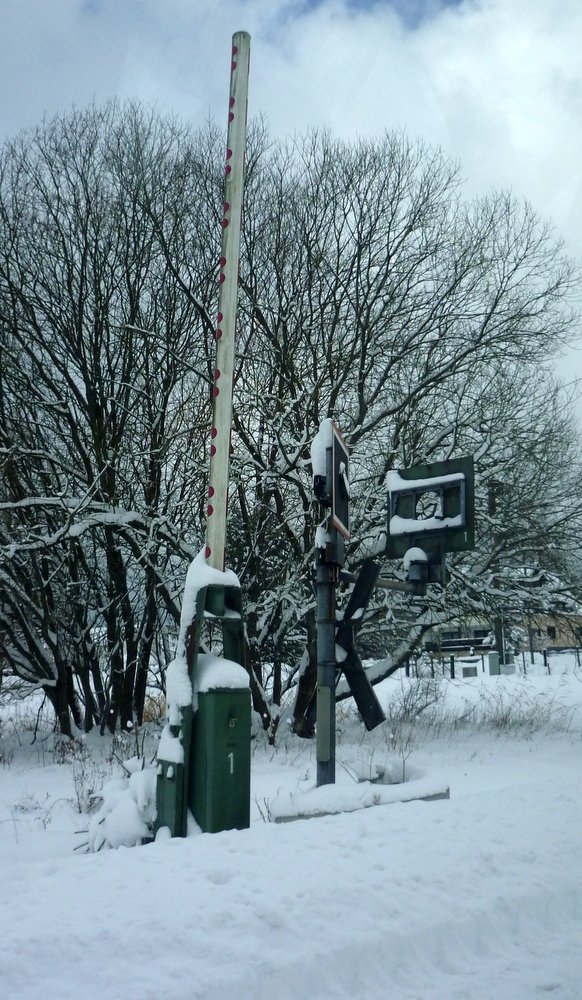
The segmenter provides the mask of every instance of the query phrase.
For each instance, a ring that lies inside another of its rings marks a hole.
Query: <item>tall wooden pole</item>
[[[241,220],[244,179],[244,168],[250,51],[250,35],[244,31],[233,34],[228,119],[219,286],[218,313],[216,331],[216,357],[213,386],[213,415],[211,431],[206,541],[205,552],[209,565],[218,570],[224,570],[225,557],[231,427],[233,404],[233,382],[235,351],[235,332],[238,292]]]
[[[234,689],[227,692],[232,721],[237,723],[240,742],[231,750],[233,735],[218,728],[207,728],[213,692],[205,692],[206,716],[198,710],[193,728],[193,705],[184,701],[183,681],[179,680],[180,702],[169,708],[166,749],[161,747],[158,761],[156,830],[167,825],[173,836],[186,836],[188,807],[204,830],[248,826],[248,790],[250,786],[250,757],[247,752],[250,741],[250,696],[248,691]],[[216,350],[213,383],[213,404],[205,554],[210,567],[224,570],[225,556],[236,321],[247,106],[250,36],[240,31],[232,38],[231,68],[218,303],[218,319],[215,332]],[[225,621],[224,614],[228,588],[221,585],[206,586],[198,593],[191,620],[183,638],[189,679],[194,682],[201,626],[207,611]],[[243,660],[242,607],[241,601],[231,595],[237,623],[230,622],[230,629],[222,628],[225,658]],[[223,750],[230,764],[228,774],[232,776],[236,752],[237,795],[230,799],[232,789],[223,779]],[[169,668],[181,676],[182,667],[177,659]],[[205,790],[203,804],[198,796],[202,786]]]

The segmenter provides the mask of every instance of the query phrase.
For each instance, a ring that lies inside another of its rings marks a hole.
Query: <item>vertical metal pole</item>
[[[216,358],[213,389],[213,415],[211,432],[206,541],[205,556],[212,567],[223,571],[225,560],[227,511],[235,347],[235,329],[238,293],[238,283],[247,109],[250,50],[250,35],[244,31],[233,34],[229,103],[220,267],[218,313],[216,331]]]
[[[500,616],[495,619],[495,625],[494,629],[495,633],[495,639],[496,647],[499,653],[499,662],[502,666],[505,662],[505,648],[504,625],[503,620]]]
[[[530,662],[533,666],[535,661],[534,652],[533,629],[531,614],[528,608],[528,615],[527,619],[528,623],[528,636],[529,642]],[[524,663],[525,666],[525,660]],[[525,668],[524,671],[525,674]]]
[[[337,551],[337,529],[330,528],[331,543],[328,550],[319,548],[316,569],[317,629],[317,715],[316,737],[317,786],[335,782],[335,697],[336,675],[335,638],[336,625],[335,618],[335,608],[337,573],[337,564],[329,556]]]

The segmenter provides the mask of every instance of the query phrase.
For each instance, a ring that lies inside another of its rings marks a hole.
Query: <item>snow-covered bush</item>
[[[442,682],[440,677],[420,676],[415,678],[400,678],[400,684],[391,697],[386,707],[386,713],[388,720],[392,723],[415,720],[429,709],[433,710],[442,697]]]
[[[99,809],[91,819],[89,826],[87,850],[95,852],[105,847],[110,848],[137,846],[153,838],[153,828],[156,812],[156,766],[144,766],[143,758],[134,758],[123,763],[129,773],[127,776],[113,779],[106,784],[101,791],[102,803]]]
[[[560,699],[559,690],[554,690],[550,694],[540,692],[525,679],[520,678],[509,688],[501,686],[492,688],[482,686],[477,711],[477,719],[481,725],[502,731],[515,730],[527,733],[543,730],[566,731],[570,728],[572,717],[572,709]]]

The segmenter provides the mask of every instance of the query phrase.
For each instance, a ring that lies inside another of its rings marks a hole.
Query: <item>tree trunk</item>
[[[72,738],[72,733],[71,720],[67,695],[66,685],[63,678],[59,678],[55,685],[47,685],[44,690],[54,710],[59,728],[62,735]]]
[[[260,678],[262,673],[260,662],[254,663],[257,658],[253,653],[246,635],[244,642],[245,650],[245,666],[249,675],[252,703],[254,711],[260,716],[263,727],[265,731],[269,728],[271,720],[271,713]]]
[[[144,710],[147,687],[147,682],[150,659],[155,636],[155,629],[157,614],[155,595],[155,580],[152,575],[147,584],[146,608],[144,614],[144,620],[138,658],[133,697],[133,705],[136,721],[139,726],[143,723]]]
[[[304,654],[306,658],[305,666],[299,677],[292,724],[293,732],[304,738],[312,738],[315,731],[314,697],[317,681],[316,623],[315,610],[311,609],[307,614],[307,645]]]

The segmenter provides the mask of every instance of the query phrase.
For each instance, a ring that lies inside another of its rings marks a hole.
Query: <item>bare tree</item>
[[[437,615],[451,615],[451,605],[479,591],[481,611],[499,591],[499,565],[517,565],[552,541],[559,548],[579,529],[580,505],[575,484],[580,457],[567,420],[559,417],[558,392],[547,374],[548,360],[573,330],[574,316],[569,300],[577,277],[549,230],[528,208],[503,193],[466,205],[461,199],[456,169],[440,154],[395,135],[351,146],[317,135],[267,152],[256,166],[248,191],[241,284],[245,295],[247,350],[239,381],[235,464],[244,537],[259,540],[247,548],[247,582],[256,623],[274,622],[278,659],[297,667],[296,622],[313,614],[309,583],[314,517],[307,446],[322,418],[334,416],[350,444],[354,534],[348,557],[355,567],[366,554],[383,555],[386,529],[385,474],[392,468],[469,453],[477,457],[479,542],[478,554],[454,562],[453,574],[458,583],[446,601],[438,592],[417,608],[390,598],[390,613],[382,600],[373,621],[376,651],[380,636],[394,655],[385,658],[374,680],[396,668]],[[514,505],[499,512],[494,526],[485,520],[487,485],[493,476],[513,483]],[[302,675],[307,698],[314,685],[313,645],[309,665]],[[284,552],[295,571],[283,570]],[[262,632],[257,628],[254,643],[262,645]]]
[[[519,607],[523,567],[547,569],[541,602],[557,598],[580,525],[578,445],[547,365],[575,327],[571,298],[578,277],[548,228],[529,208],[503,193],[466,203],[456,167],[439,152],[395,134],[349,145],[316,133],[290,143],[272,144],[261,122],[250,128],[242,247],[228,558],[245,589],[248,662],[256,708],[273,733],[289,689],[298,688],[297,726],[313,691],[315,621],[311,579],[317,511],[312,500],[309,444],[323,418],[334,416],[350,444],[353,536],[347,559],[354,570],[367,555],[383,556],[386,537],[386,473],[393,468],[472,453],[477,467],[478,548],[451,561],[451,584],[416,604],[378,595],[361,640],[380,660],[373,681],[396,669],[431,625],[459,613],[496,613],[501,605]],[[149,669],[163,669],[163,649],[171,646],[184,563],[202,543],[210,407],[205,378],[212,374],[222,192],[223,135],[213,125],[197,133],[136,106],[108,106],[56,120],[6,146],[0,157],[1,479],[2,535],[0,652],[16,670],[67,692],[58,716],[80,718],[74,690],[85,704],[85,725],[98,718],[127,726],[141,714]],[[24,616],[14,596],[28,579],[31,608]]]
[[[138,199],[146,167],[159,199],[180,181],[176,174],[181,138],[180,130],[137,108],[119,109],[114,105],[52,122],[5,148],[0,167],[0,317],[7,336],[3,436],[3,506],[15,523],[4,550],[7,555],[5,655],[17,670],[40,638],[30,615],[26,638],[13,594],[11,570],[19,559],[25,576],[40,559],[55,586],[55,559],[63,577],[72,563],[80,577],[76,588],[90,608],[77,623],[90,642],[84,653],[89,671],[98,636],[107,678],[107,724],[113,729],[119,716],[125,728],[141,716],[155,635],[165,614],[177,619],[175,562],[193,553],[200,542],[200,495],[195,478],[203,456],[209,397],[199,370],[206,366],[205,332],[198,315],[178,285]],[[67,659],[69,674],[72,666],[58,631],[51,660],[40,677],[48,692],[59,681],[55,655]],[[38,573],[32,599],[53,634],[45,607],[50,591],[45,575]],[[21,657],[15,659],[15,634],[23,645]],[[200,279],[210,286],[212,278],[203,267]]]

